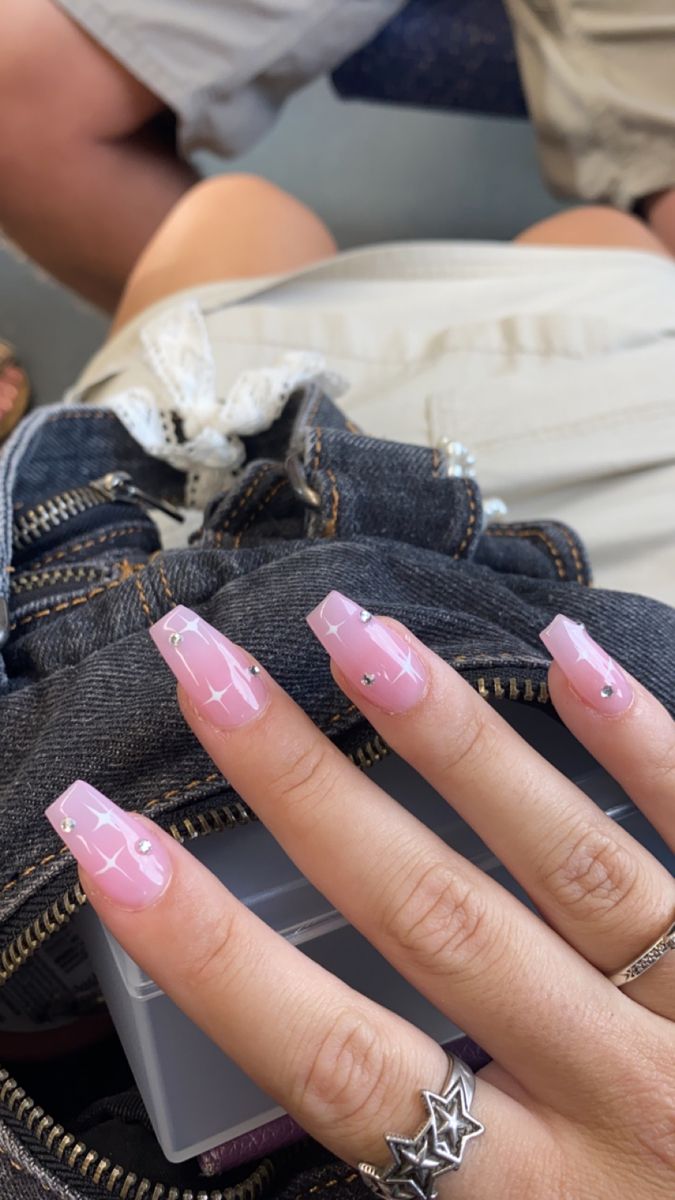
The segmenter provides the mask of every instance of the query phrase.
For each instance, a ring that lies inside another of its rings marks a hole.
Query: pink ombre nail
[[[259,715],[266,707],[269,697],[268,687],[261,675],[261,669],[247,653],[188,608],[179,605],[151,627],[150,634],[160,653],[204,719],[218,728],[233,729],[244,725]]]
[[[605,650],[589,636],[584,626],[559,613],[549,626],[540,633],[540,638],[581,699],[599,712],[609,715],[617,715],[630,708],[634,693],[630,682],[624,672]]]
[[[78,862],[93,879],[98,890],[112,901],[127,909],[141,909],[153,903],[164,891],[171,877],[171,859],[159,837],[134,815],[120,808],[90,784],[78,780],[46,809],[45,815]]]
[[[427,674],[421,659],[411,646],[392,628],[339,592],[333,591],[306,617],[309,627],[340,669],[369,701],[393,714],[406,712],[423,697],[427,683]]]

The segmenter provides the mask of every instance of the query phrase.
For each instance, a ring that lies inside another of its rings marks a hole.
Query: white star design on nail
[[[99,853],[103,856],[105,866],[95,872],[95,877],[106,873],[110,870],[117,870],[127,878],[131,878],[117,863],[117,859],[126,847],[121,845],[112,857],[106,856],[99,848]]]
[[[326,636],[332,635],[337,637],[338,640],[341,640],[338,631],[345,622],[346,618],[337,623],[331,623],[327,618],[323,618],[326,622]]]
[[[201,619],[197,616],[189,620],[185,620],[184,623],[183,628],[177,631],[182,635],[188,632],[195,632],[199,638],[208,644],[208,638],[200,628]]]
[[[392,682],[395,683],[404,676],[408,676],[416,680],[421,681],[422,677],[416,670],[412,661],[412,650],[409,649],[406,656],[401,665],[401,669],[398,674]]]
[[[592,666],[598,669],[602,670],[599,663],[599,657],[598,650],[590,643],[584,627],[579,625],[572,624],[569,633],[577,654],[576,662],[587,662]],[[611,659],[609,655],[606,655],[606,662],[604,666],[604,672],[608,673],[611,666]]]
[[[113,815],[110,811],[106,810],[101,811],[86,804],[85,806],[97,819],[97,823],[95,827],[94,832],[100,828],[107,825],[118,830],[119,827]]]
[[[211,694],[204,704],[219,703],[225,710],[226,706],[223,702],[222,698],[231,688],[234,685],[231,683],[221,690],[214,689],[213,685],[208,680],[206,681]]]

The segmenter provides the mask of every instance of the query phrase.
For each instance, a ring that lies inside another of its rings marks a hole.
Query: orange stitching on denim
[[[222,545],[223,538],[225,533],[229,528],[232,522],[244,507],[247,501],[260,483],[268,473],[272,470],[272,466],[268,464],[256,475],[251,484],[240,499],[237,506],[228,516],[221,529],[216,532],[215,539],[218,545]]]
[[[441,457],[440,450],[435,446],[432,450],[432,477],[438,480],[440,471]]]
[[[65,419],[80,419],[84,418],[93,419],[102,419],[110,415],[101,409],[79,409],[71,410],[65,409],[51,416],[47,419],[47,423],[51,423]]]
[[[106,542],[128,534],[145,531],[142,525],[136,525],[110,531],[96,538],[72,545],[65,549],[39,559],[33,564],[33,569],[37,569],[64,558],[80,550],[93,548]]]
[[[564,536],[569,546],[577,573],[576,580],[578,583],[583,585],[586,581],[586,575],[583,566],[582,559],[575,541],[569,530],[561,523],[556,523],[556,526]]]
[[[288,478],[283,478],[275,483],[266,495],[249,516],[245,524],[236,535],[234,539],[234,548],[239,549],[243,535],[251,526],[255,521],[257,516],[285,486],[290,486]]]
[[[162,562],[157,562],[157,568],[159,573],[163,588],[168,600],[174,605],[176,605],[176,600],[172,592],[167,576],[166,571]]]
[[[453,559],[459,559],[468,545],[477,519],[477,505],[474,491],[470,480],[465,480],[465,488],[469,501],[469,517],[467,527],[463,539],[453,557]]]
[[[331,513],[329,518],[325,525],[323,536],[327,538],[331,538],[335,536],[337,529],[338,516],[340,500],[340,496],[336,476],[334,472],[331,468],[326,468],[326,473],[331,481],[331,494],[332,500]]]
[[[335,713],[328,718],[328,724],[333,724],[337,723],[357,710],[355,704],[350,703],[344,711]]]
[[[38,862],[24,869],[18,876],[4,884],[2,888],[3,892],[7,891],[14,887],[22,878],[34,872],[39,866],[44,865],[70,852],[68,847],[64,845],[55,853],[51,853],[38,861]]]
[[[358,435],[363,435],[363,430],[356,424],[350,419],[347,419],[345,423],[346,429],[353,434]]]
[[[138,575],[134,577],[134,582],[139,598],[140,604],[150,623],[152,623],[153,619],[152,613],[148,603],[146,594],[140,577]]]
[[[568,580],[568,575],[564,563],[554,544],[543,531],[536,529],[503,529],[491,529],[487,531],[487,536],[492,537],[536,537],[541,539],[544,543],[556,567],[559,576],[561,580]]]
[[[345,1176],[336,1177],[313,1186],[306,1193],[302,1193],[295,1197],[295,1200],[305,1200],[306,1196],[313,1195],[317,1192],[336,1185],[340,1183],[348,1184],[358,1178],[358,1175],[355,1171]]]
[[[40,570],[41,566],[46,566],[50,563],[55,563],[61,558],[65,558],[79,550],[91,550],[96,546],[101,546],[107,541],[111,541],[115,538],[122,538],[128,533],[143,533],[143,526],[128,526],[124,529],[110,529],[108,533],[101,534],[100,538],[91,538],[87,541],[80,541],[64,550],[60,550],[43,558],[38,558],[34,565],[34,570]]]
[[[69,608],[86,603],[97,596],[113,588],[120,587],[122,580],[113,580],[102,586],[95,588],[86,595],[62,602],[57,605],[47,608],[36,613],[30,614],[13,623],[10,627],[12,631],[16,630],[17,626],[22,626],[47,617],[53,613],[63,611]]]
[[[209,774],[206,778],[193,780],[186,784],[181,788],[175,788],[168,791],[159,796],[148,801],[144,806],[143,811],[148,810],[165,800],[170,800],[182,795],[184,792],[193,790],[200,786],[220,780],[224,783],[227,782],[219,772]]]
[[[29,1174],[27,1168],[18,1163],[10,1157],[9,1153],[3,1149],[0,1149],[0,1156],[6,1157],[11,1167],[19,1172]],[[44,1184],[41,1184],[43,1190],[48,1191],[50,1195],[54,1195],[51,1189],[47,1189]]]
[[[312,464],[312,468],[315,473],[319,472],[322,449],[322,431],[321,427],[317,427],[315,433],[315,451]]]

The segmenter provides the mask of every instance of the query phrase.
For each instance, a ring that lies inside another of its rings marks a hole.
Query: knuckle
[[[484,769],[487,759],[492,756],[495,740],[495,728],[488,705],[481,701],[477,702],[472,695],[464,713],[459,713],[450,730],[444,729],[442,743],[438,750],[438,769],[442,778],[450,778],[460,769],[466,768],[471,769],[474,763],[480,763]]]
[[[190,985],[195,991],[210,991],[227,977],[229,987],[245,961],[250,961],[245,949],[247,938],[243,928],[242,914],[237,907],[220,915],[217,923],[200,928],[200,937],[192,943],[191,950],[181,964]]]
[[[667,795],[675,788],[675,738],[671,737],[666,745],[650,754],[648,760],[649,786],[658,788],[659,793],[665,791]]]
[[[290,757],[282,769],[276,774],[271,783],[271,791],[277,801],[311,809],[317,801],[324,798],[333,785],[335,770],[331,758],[329,744],[322,738],[317,738],[310,743],[291,753]]]
[[[383,925],[385,935],[403,950],[407,958],[426,973],[441,974],[468,968],[475,959],[482,959],[495,937],[493,922],[489,919],[487,903],[481,892],[466,880],[456,876],[446,862],[434,862],[414,871],[412,883],[402,888],[403,898],[399,895],[389,911],[384,914]]]
[[[632,894],[637,882],[639,866],[637,859],[609,833],[597,828],[587,827],[572,836],[568,834],[546,857],[542,870],[543,882],[561,908],[571,911],[581,920],[594,920],[601,915],[610,915],[622,908]]]
[[[382,1106],[388,1091],[388,1055],[383,1038],[364,1013],[355,1008],[342,1008],[335,1014],[316,1043],[311,1048],[305,1071],[300,1073],[301,1100],[298,1109],[317,1113],[322,1121],[339,1122],[343,1136],[349,1128],[362,1129],[373,1121]]]

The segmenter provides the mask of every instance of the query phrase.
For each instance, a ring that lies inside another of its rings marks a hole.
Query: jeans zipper
[[[273,1184],[277,1173],[274,1163],[265,1158],[249,1176],[235,1186],[211,1191],[184,1189],[143,1178],[102,1156],[60,1125],[30,1098],[6,1069],[0,1067],[0,1103],[25,1130],[29,1136],[84,1178],[120,1200],[259,1200]],[[15,974],[47,939],[63,927],[88,899],[77,882],[30,923],[0,954],[0,986]],[[180,842],[247,824],[258,819],[241,800],[233,800],[221,806],[209,806],[196,815],[181,818],[169,826],[169,832]],[[550,706],[547,685],[529,679],[484,676],[476,680],[474,685],[483,698],[518,700]],[[348,757],[361,769],[370,769],[390,753],[389,746],[375,733],[368,741],[354,750]]]
[[[31,549],[44,537],[79,515],[101,505],[119,502],[134,503],[144,507],[158,509],[178,521],[184,521],[184,515],[171,504],[161,499],[151,496],[135,485],[127,472],[115,471],[85,485],[64,491],[35,505],[30,509],[15,516],[13,528],[13,543],[16,550]]]
[[[104,582],[115,578],[119,571],[120,563],[114,562],[104,566],[74,565],[15,572],[10,577],[10,592],[15,595],[22,594],[48,587],[54,587],[62,584]],[[133,570],[136,564],[128,564],[126,569]],[[144,567],[146,563],[139,563],[138,568]]]

